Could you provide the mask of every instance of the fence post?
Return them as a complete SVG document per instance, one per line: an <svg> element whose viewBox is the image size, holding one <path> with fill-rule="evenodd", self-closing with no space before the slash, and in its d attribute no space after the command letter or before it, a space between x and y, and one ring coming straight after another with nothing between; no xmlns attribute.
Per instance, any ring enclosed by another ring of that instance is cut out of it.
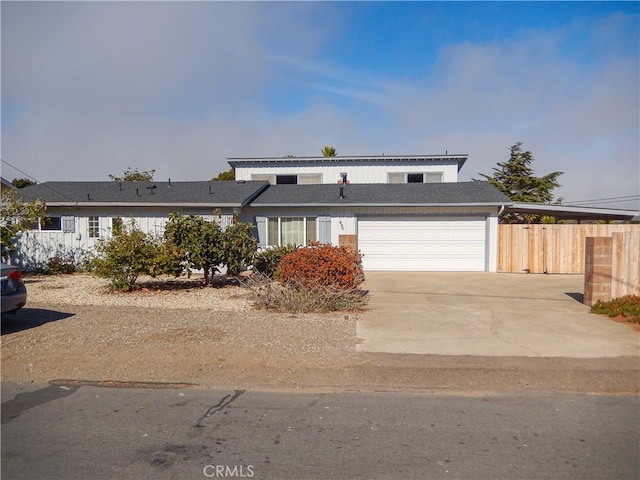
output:
<svg viewBox="0 0 640 480"><path fill-rule="evenodd" d="M583 303L591 307L596 301L600 300L607 301L611 299L612 281L612 237L587 237L585 240L585 274Z"/></svg>

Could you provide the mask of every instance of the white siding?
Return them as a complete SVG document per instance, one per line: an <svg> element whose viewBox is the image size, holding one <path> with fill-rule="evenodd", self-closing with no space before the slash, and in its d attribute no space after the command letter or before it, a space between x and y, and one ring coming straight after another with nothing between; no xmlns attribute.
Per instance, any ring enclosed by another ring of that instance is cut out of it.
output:
<svg viewBox="0 0 640 480"><path fill-rule="evenodd" d="M456 182L458 178L458 166L456 161L449 164L444 162L419 164L393 163L387 164L372 164L368 165L354 164L348 164L340 166L327 165L279 166L255 166L245 167L237 166L235 175L237 180L252 180L252 175L260 175L259 180L271 175L289 175L322 174L322 184L336 184L341 178L340 173L346 172L350 183L364 184L369 183L389 183L388 173L416 173L443 172L442 182Z"/></svg>
<svg viewBox="0 0 640 480"><path fill-rule="evenodd" d="M143 232L159 236L163 234L165 226L171 213L178 212L185 215L192 214L202 215L207 221L218 220L223 228L230 224L233 213L229 210L223 211L221 217L214 216L212 209L194 209L151 207L83 208L75 212L70 208L51 207L47 209L47 216L73 216L75 223L75 233L64 233L60 231L42 231L32 230L22 233L17 239L17 249L12 258L12 263L27 269L44 268L51 257L71 257L77 260L93 250L100 238L107 238L111 235L112 219L117 217L122 219L125 226L132 219ZM96 215L99 219L100 236L97 238L89 237L89 219Z"/></svg>

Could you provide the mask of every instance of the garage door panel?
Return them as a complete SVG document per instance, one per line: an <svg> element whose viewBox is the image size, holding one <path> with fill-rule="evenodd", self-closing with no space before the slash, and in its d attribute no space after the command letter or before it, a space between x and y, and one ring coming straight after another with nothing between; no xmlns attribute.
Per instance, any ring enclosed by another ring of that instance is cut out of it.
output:
<svg viewBox="0 0 640 480"><path fill-rule="evenodd" d="M363 254L363 267L367 270L413 271L483 271L485 267L485 240L486 222L484 218L470 217L444 218L414 217L387 217L383 218L363 218L358 220L358 248Z"/></svg>

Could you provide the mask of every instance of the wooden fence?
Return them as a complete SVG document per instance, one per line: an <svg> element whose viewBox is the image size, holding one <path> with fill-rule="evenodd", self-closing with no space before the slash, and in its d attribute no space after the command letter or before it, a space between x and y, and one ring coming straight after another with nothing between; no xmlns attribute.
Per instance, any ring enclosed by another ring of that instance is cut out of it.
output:
<svg viewBox="0 0 640 480"><path fill-rule="evenodd" d="M625 224L500 224L499 232L498 272L533 273L585 274L585 237L608 237L617 232L640 232L640 225ZM635 252L635 257L640 256L640 252Z"/></svg>
<svg viewBox="0 0 640 480"><path fill-rule="evenodd" d="M616 298L628 295L640 295L640 231L637 233L629 233L613 235L612 242L612 269L611 276L612 280L611 289L611 298Z"/></svg>

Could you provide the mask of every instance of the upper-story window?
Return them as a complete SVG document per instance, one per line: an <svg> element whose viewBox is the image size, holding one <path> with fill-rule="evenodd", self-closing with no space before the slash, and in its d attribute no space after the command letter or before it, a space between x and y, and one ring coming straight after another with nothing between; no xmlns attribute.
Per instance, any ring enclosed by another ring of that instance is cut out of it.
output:
<svg viewBox="0 0 640 480"><path fill-rule="evenodd" d="M443 176L443 172L418 172L414 173L396 172L388 172L388 183L442 183Z"/></svg>
<svg viewBox="0 0 640 480"><path fill-rule="evenodd" d="M251 180L258 181L267 181L271 184L322 184L322 173L317 174L299 174L295 175L291 174L284 175L266 174L251 174Z"/></svg>
<svg viewBox="0 0 640 480"><path fill-rule="evenodd" d="M276 184L296 184L298 183L297 179L297 175L276 175Z"/></svg>

